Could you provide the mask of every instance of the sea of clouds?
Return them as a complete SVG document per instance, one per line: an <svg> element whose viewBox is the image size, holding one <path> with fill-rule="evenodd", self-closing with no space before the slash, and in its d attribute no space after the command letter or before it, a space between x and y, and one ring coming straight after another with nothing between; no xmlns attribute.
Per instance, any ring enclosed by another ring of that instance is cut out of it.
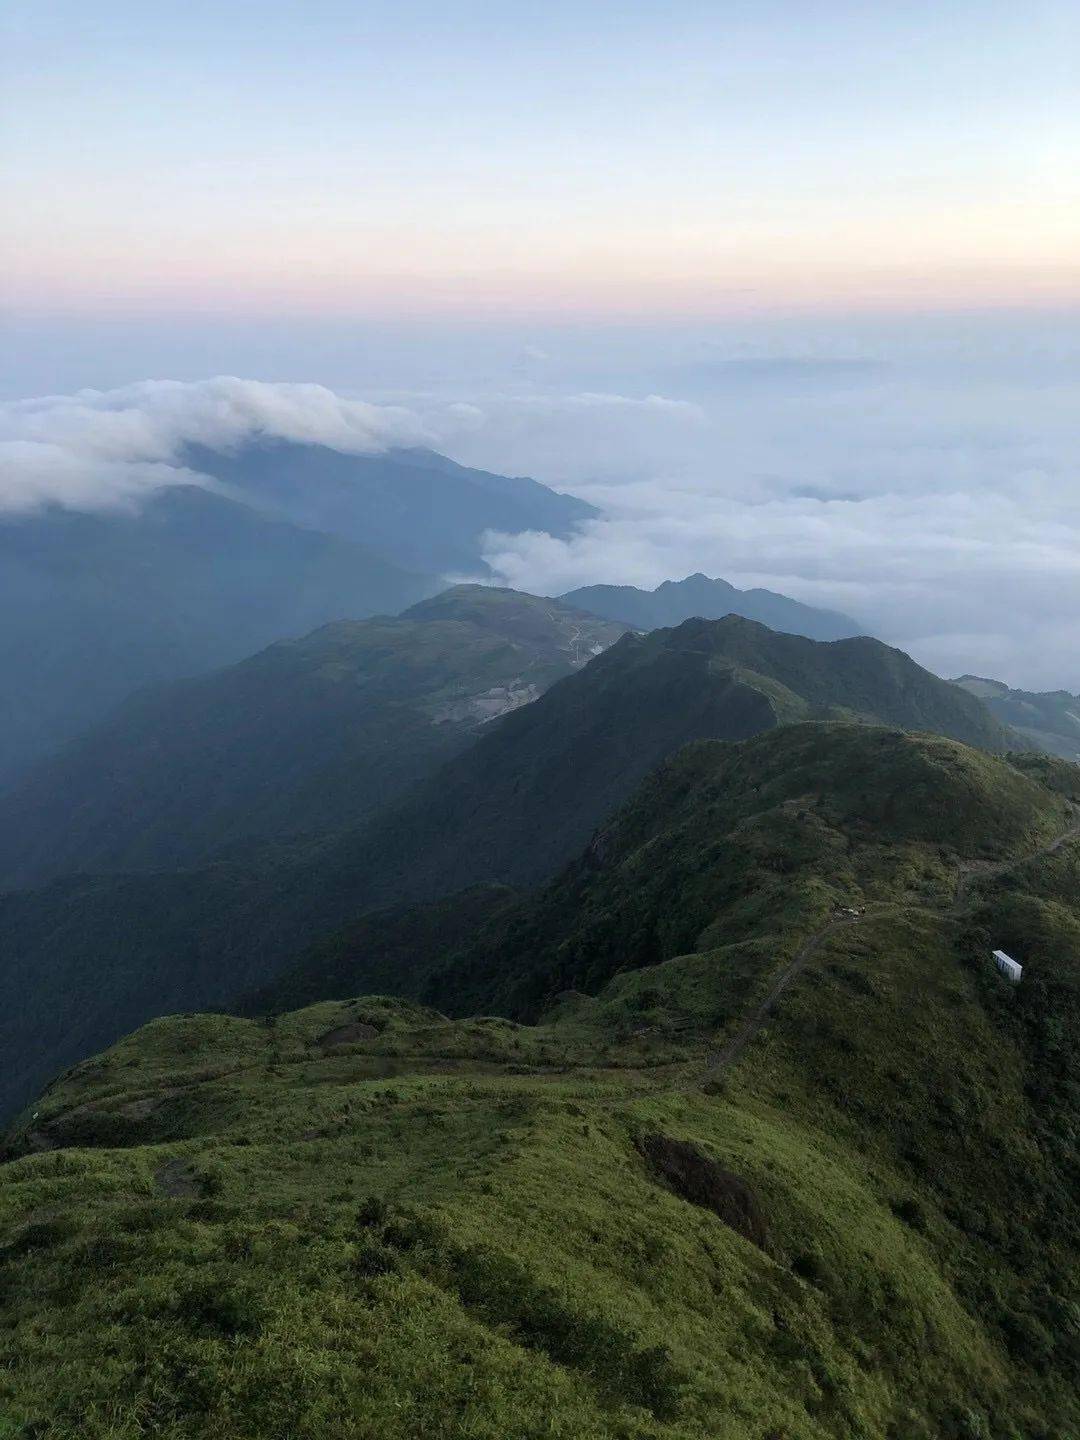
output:
<svg viewBox="0 0 1080 1440"><path fill-rule="evenodd" d="M188 383L150 381L108 390L9 402L0 407L0 511L14 516L54 503L83 509L133 505L162 484L211 483L182 465L187 441L224 449L263 434L368 454L396 446L430 445L465 463L537 478L593 502L603 513L567 541L540 534L486 536L486 558L507 585L550 595L596 581L649 585L699 571L847 611L943 675L974 671L1031 688L1080 688L1080 374L1066 355L990 364L984 356L865 357L849 362L830 357L711 356L618 376L626 392L569 386L544 347L529 346L527 374L507 385L396 391L392 404L352 398L323 386L222 378Z"/></svg>

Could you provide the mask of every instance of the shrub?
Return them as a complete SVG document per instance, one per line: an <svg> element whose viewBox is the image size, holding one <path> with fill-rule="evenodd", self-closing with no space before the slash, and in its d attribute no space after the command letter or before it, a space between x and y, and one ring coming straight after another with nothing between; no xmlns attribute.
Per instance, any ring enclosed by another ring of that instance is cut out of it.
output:
<svg viewBox="0 0 1080 1440"><path fill-rule="evenodd" d="M364 1228L382 1225L386 1222L389 1213L385 1201L375 1196L368 1196L362 1200L358 1209L356 1219L359 1226Z"/></svg>
<svg viewBox="0 0 1080 1440"><path fill-rule="evenodd" d="M61 1216L31 1222L18 1234L8 1247L8 1253L14 1256L26 1254L39 1250L49 1250L74 1236L78 1231L78 1225L69 1217Z"/></svg>
<svg viewBox="0 0 1080 1440"><path fill-rule="evenodd" d="M180 1322L193 1329L226 1335L255 1335L261 1330L265 1316L265 1303L252 1287L213 1277L205 1277L197 1280L178 1293L173 1304L174 1313Z"/></svg>
<svg viewBox="0 0 1080 1440"><path fill-rule="evenodd" d="M745 1181L726 1170L691 1143L655 1134L640 1137L637 1142L638 1150L681 1197L714 1213L727 1225L752 1243L764 1249L767 1241L767 1227L764 1213L755 1193Z"/></svg>

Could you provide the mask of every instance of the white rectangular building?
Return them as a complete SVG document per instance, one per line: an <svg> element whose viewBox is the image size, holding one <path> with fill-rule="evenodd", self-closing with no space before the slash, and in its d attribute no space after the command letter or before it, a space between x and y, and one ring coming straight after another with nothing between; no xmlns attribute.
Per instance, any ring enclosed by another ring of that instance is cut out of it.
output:
<svg viewBox="0 0 1080 1440"><path fill-rule="evenodd" d="M1022 977L1023 967L1004 951L997 949L992 952L994 961L998 970L1015 983L1019 983Z"/></svg>

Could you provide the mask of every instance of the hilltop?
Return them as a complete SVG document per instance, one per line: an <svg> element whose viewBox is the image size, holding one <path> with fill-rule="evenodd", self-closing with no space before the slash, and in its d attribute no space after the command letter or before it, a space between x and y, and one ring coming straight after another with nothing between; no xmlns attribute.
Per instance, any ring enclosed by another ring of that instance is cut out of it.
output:
<svg viewBox="0 0 1080 1440"><path fill-rule="evenodd" d="M534 1026L491 1017L456 1020L408 999L350 996L268 1019L186 1015L157 1021L57 1081L10 1138L0 1188L7 1324L0 1336L8 1428L58 1440L134 1440L148 1425L168 1440L202 1430L226 1440L542 1436L579 1440L852 1440L1055 1440L1080 1426L1080 1358L1075 1321L1080 1231L1075 1134L1080 1077L1080 845L1076 830L1077 771L1053 761L1005 761L940 738L846 725L799 725L733 744L692 745L644 783L570 871L532 901L536 935L520 922L498 965L453 966L478 998L518 993L543 1007ZM1011 988L988 962L991 941L1024 957L1024 984ZM627 940L651 932L653 954L619 959Z"/></svg>
<svg viewBox="0 0 1080 1440"><path fill-rule="evenodd" d="M593 585L574 590L560 598L565 602L646 631L678 625L689 618L720 619L732 614L758 622L772 629L825 641L854 637L865 633L864 627L850 617L835 611L814 607L765 589L739 590L725 580L696 573L680 581L666 581L650 592L633 586Z"/></svg>

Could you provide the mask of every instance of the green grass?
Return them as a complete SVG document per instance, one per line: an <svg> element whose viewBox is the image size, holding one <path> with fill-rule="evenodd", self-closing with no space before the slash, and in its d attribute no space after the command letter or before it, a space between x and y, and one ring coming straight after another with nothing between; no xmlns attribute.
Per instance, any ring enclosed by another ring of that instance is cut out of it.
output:
<svg viewBox="0 0 1080 1440"><path fill-rule="evenodd" d="M4 1177L4 1374L10 1411L54 1435L187 1434L693 1436L707 1434L876 1435L911 1402L933 1414L930 1396L947 1386L1002 1388L1001 1361L951 1294L922 1245L829 1145L814 1143L775 1106L677 1092L667 1071L579 1072L572 1044L537 1075L505 1064L489 1075L452 1056L481 1041L455 1025L392 1028L417 1056L392 1077L357 1078L357 1053L323 1057L301 1042L353 1010L322 1007L284 1022L280 1037L250 1021L157 1022L45 1105L34 1123L46 1131L69 1115L63 1138L85 1145L13 1161ZM651 1178L632 1141L646 1128L698 1141L761 1191L773 1238L767 1255ZM98 1149L113 1117L187 1083L191 1088L111 1145ZM856 1342L849 1315L863 1296L878 1297L873 1329ZM155 1178L169 1162L182 1162L183 1193L169 1198ZM521 1065L557 1042L528 1032ZM946 1353L920 1354L919 1334L938 1332ZM489 1025L488 1053L513 1037ZM903 1434L937 1435L935 1419ZM94 1109L69 1117L90 1093Z"/></svg>
<svg viewBox="0 0 1080 1440"><path fill-rule="evenodd" d="M603 860L555 883L502 961L506 973L538 961L572 977L590 965L594 994L574 986L531 1025L492 1015L457 1020L414 1000L356 995L266 1019L205 1015L158 1020L60 1079L18 1123L0 1182L0 1434L48 1440L215 1436L223 1440L565 1437L604 1440L1071 1440L1080 1435L1080 903L1080 843L973 884L963 908L952 907L960 867L1023 859L1068 823L1060 789L948 742L843 728L799 727L740 747L694 747L642 790L603 837ZM768 1230L763 1248L675 1192L643 1158L638 1139L657 1134L693 1143L754 1191ZM743 1024L810 935L846 904L869 914L821 943L732 1068L714 1075L710 1058ZM1024 985L1009 987L988 964L990 943L1006 943L1026 964ZM645 927L658 954L628 968L609 964ZM341 1045L326 1036L346 1023L368 1027Z"/></svg>

